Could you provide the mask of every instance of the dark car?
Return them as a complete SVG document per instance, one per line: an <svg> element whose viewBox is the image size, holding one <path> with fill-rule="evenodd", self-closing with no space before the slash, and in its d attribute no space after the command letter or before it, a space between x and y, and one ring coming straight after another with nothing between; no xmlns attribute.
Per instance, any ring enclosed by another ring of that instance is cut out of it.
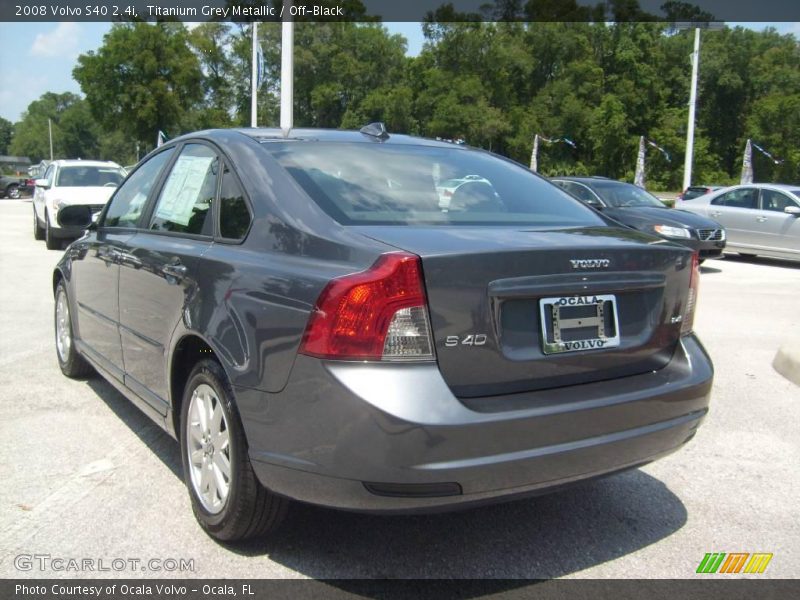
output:
<svg viewBox="0 0 800 600"><path fill-rule="evenodd" d="M95 224L87 207L71 206L58 212L62 225L89 227L86 234L70 245L53 274L57 357L65 376L85 376L93 368L180 442L185 477L195 515L208 533L221 540L243 539L275 528L290 499L350 510L388 512L430 511L527 495L640 465L676 450L693 437L707 411L713 374L711 361L692 331L698 276L696 255L678 244L621 227L515 162L463 146L387 133L373 125L359 132L261 129L205 131L174 139L147 156L116 190ZM473 174L482 180L458 186L446 210L440 208L437 182Z"/></svg>
<svg viewBox="0 0 800 600"><path fill-rule="evenodd" d="M712 219L681 210L668 208L657 198L648 192L632 184L599 177L558 177L550 180L584 202L601 211L606 216L634 229L657 235L684 245L698 252L701 261L710 258L721 257L726 243L726 233L724 227Z"/></svg>
<svg viewBox="0 0 800 600"><path fill-rule="evenodd" d="M13 199L18 199L24 194L29 194L33 188L33 181L27 177L4 175L0 175L0 197L5 197Z"/></svg>
<svg viewBox="0 0 800 600"><path fill-rule="evenodd" d="M713 192L722 188L724 186L712 185L702 185L698 186L690 186L677 197L677 200L682 201L686 201L703 196L704 195Z"/></svg>

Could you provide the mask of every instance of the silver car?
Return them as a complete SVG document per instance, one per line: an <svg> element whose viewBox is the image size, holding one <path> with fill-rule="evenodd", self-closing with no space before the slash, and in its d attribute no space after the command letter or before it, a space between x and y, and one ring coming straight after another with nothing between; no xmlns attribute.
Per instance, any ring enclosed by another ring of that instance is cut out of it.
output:
<svg viewBox="0 0 800 600"><path fill-rule="evenodd" d="M749 184L733 186L681 203L681 209L712 218L722 224L727 231L728 240L726 251L734 251L746 256L758 255L781 259L800 260L800 185L766 184Z"/></svg>

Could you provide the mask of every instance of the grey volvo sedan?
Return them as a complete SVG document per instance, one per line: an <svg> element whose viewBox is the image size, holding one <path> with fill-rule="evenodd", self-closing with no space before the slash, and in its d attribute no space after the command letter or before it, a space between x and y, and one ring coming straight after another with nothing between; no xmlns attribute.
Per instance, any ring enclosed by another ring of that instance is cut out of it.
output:
<svg viewBox="0 0 800 600"><path fill-rule="evenodd" d="M712 363L692 331L698 280L698 255L667 240L618 226L529 170L496 155L462 146L387 133L375 123L359 132L255 129L203 131L173 140L145 158L118 188L95 223L86 207L68 207L58 213L63 225L89 228L68 250L53 273L56 354L64 375L78 378L95 370L179 441L191 503L200 525L218 540L236 540L263 534L277 527L291 499L348 510L390 512L431 511L519 497L641 465L673 451L692 438L707 411L713 375ZM446 210L439 206L438 182L475 176L453 192Z"/></svg>

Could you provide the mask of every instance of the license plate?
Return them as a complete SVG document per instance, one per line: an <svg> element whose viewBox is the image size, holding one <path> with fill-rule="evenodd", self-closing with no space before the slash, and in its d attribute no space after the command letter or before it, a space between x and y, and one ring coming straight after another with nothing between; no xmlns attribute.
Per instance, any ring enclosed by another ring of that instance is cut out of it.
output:
<svg viewBox="0 0 800 600"><path fill-rule="evenodd" d="M544 354L550 354L579 351L596 350L619 346L620 342L616 299L613 294L555 297L540 299L540 318L542 329L542 346Z"/></svg>

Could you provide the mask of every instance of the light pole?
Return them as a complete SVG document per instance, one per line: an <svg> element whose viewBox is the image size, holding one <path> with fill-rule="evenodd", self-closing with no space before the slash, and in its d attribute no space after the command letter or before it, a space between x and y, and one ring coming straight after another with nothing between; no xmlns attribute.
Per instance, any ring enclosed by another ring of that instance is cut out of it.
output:
<svg viewBox="0 0 800 600"><path fill-rule="evenodd" d="M280 128L286 137L293 126L293 56L294 34L294 23L291 15L292 9L292 0L287 0L284 4L284 12L282 25L281 52L281 81L280 104Z"/></svg>
<svg viewBox="0 0 800 600"><path fill-rule="evenodd" d="M700 38L700 29L695 27L694 49L691 56L692 62L692 72L690 93L688 122L683 184L683 190L686 190L691 184L695 120L699 60Z"/></svg>
<svg viewBox="0 0 800 600"><path fill-rule="evenodd" d="M258 25L257 21L252 21L252 40L251 85L251 127L257 127L257 104L258 82L258 54L257 50L258 46L257 35Z"/></svg>

